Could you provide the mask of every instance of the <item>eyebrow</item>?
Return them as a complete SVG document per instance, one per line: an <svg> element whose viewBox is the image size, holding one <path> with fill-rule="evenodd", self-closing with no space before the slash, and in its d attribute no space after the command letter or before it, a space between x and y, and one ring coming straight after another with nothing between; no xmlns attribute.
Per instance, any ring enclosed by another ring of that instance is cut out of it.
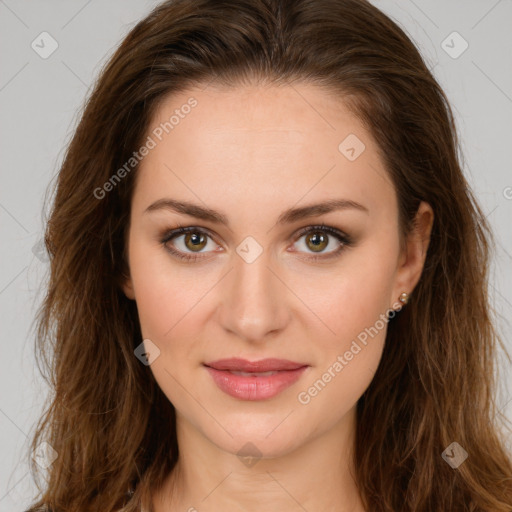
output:
<svg viewBox="0 0 512 512"><path fill-rule="evenodd" d="M295 222L299 220L324 214L334 211L341 210L354 209L369 214L369 210L361 204L351 200L343 199L335 199L296 208L291 208L283 212L279 217L277 223L279 225ZM209 208L185 201L179 201L168 198L163 198L154 202L146 208L145 213L160 210L168 210L184 214L217 224L222 224L229 227L229 221L226 215L222 213Z"/></svg>

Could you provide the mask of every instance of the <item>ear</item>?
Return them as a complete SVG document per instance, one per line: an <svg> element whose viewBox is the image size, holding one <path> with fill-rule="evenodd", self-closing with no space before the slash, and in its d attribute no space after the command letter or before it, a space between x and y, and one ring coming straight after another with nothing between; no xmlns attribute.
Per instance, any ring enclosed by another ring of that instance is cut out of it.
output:
<svg viewBox="0 0 512 512"><path fill-rule="evenodd" d="M134 291L133 284L131 277L125 277L121 285L121 287L123 291L127 297L128 298L132 300L135 300L135 295Z"/></svg>
<svg viewBox="0 0 512 512"><path fill-rule="evenodd" d="M419 206L414 220L413 227L407 238L404 249L400 254L395 283L391 300L391 304L396 303L401 293L404 292L411 294L418 282L422 273L429 244L432 227L434 219L434 214L430 205L422 200Z"/></svg>
<svg viewBox="0 0 512 512"><path fill-rule="evenodd" d="M122 257L120 263L120 271L118 275L118 285L122 290L128 299L135 300L135 294L134 290L133 283L131 276L129 260L127 251L128 239L125 243L125 249L123 252Z"/></svg>

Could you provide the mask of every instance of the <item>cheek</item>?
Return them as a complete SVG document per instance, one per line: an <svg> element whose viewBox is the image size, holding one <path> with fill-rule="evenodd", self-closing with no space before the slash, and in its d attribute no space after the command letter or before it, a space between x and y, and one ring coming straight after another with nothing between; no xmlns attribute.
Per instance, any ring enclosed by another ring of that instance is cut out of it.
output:
<svg viewBox="0 0 512 512"><path fill-rule="evenodd" d="M130 250L130 269L135 291L139 319L143 338L148 338L157 344L163 355L167 355L173 359L186 357L193 353L195 342L201 338L201 333L211 311L210 293L218 286L224 272L220 267L216 270L206 267L202 269L178 263L163 248L141 243Z"/></svg>
<svg viewBox="0 0 512 512"><path fill-rule="evenodd" d="M319 434L334 427L355 405L372 381L381 359L387 330L387 323L379 318L382 299L375 298L374 293L359 292L348 300L343 294L339 293L329 315L329 309L325 309L326 317L335 335L309 337L312 342L311 353L317 356L316 363L310 376L297 391L295 399L298 409L303 416L305 425L310 425L314 432ZM344 290L350 289L348 283Z"/></svg>
<svg viewBox="0 0 512 512"><path fill-rule="evenodd" d="M318 356L315 367L298 400L303 405L307 404L310 412L317 409L330 417L326 421L334 421L341 408L347 410L354 405L370 384L381 359L388 325L386 313L391 306L389 299L395 271L394 249L391 245L385 248L382 240L377 240L354 251L344 259L334 273L316 274L314 292L307 295L309 304L314 304L311 308L323 322L314 322L319 327L316 336L313 328L309 333L312 353ZM301 278L303 291L309 280Z"/></svg>
<svg viewBox="0 0 512 512"><path fill-rule="evenodd" d="M198 291L198 281L188 282L184 279L179 267L171 262L171 256L167 255L164 248L138 241L134 236L133 244L130 248L130 271L135 291L138 312L143 337L162 341L167 333L173 328L192 306L193 301L197 302L200 291Z"/></svg>
<svg viewBox="0 0 512 512"><path fill-rule="evenodd" d="M355 337L362 331L374 325L391 306L390 295L393 287L396 268L392 246L385 250L377 250L379 244L373 243L353 251L340 260L340 265L335 270L297 278L298 282L296 289L298 293L305 297L305 301L324 323L323 331L332 335L328 337L338 343L345 343ZM314 277L315 287L310 285Z"/></svg>

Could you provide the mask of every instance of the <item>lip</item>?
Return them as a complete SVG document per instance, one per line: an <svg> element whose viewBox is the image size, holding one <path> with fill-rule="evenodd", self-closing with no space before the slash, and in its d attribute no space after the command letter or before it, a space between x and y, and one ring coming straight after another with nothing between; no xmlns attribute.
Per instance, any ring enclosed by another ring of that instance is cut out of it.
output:
<svg viewBox="0 0 512 512"><path fill-rule="evenodd" d="M216 384L222 391L231 396L243 400L262 400L271 398L283 391L297 381L310 365L274 358L257 361L250 361L238 358L232 358L206 363L204 365ZM269 375L239 375L231 372L258 373L275 372Z"/></svg>
<svg viewBox="0 0 512 512"><path fill-rule="evenodd" d="M228 358L206 363L204 365L219 370L225 370L249 372L284 371L282 370L294 370L308 365L303 363L299 363L287 360L274 358L269 358L256 361L250 361L240 358Z"/></svg>

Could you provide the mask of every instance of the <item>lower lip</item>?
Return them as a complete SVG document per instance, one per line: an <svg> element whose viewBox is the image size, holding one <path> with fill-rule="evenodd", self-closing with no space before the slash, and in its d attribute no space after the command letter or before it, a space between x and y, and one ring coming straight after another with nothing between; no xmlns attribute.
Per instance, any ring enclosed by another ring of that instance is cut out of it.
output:
<svg viewBox="0 0 512 512"><path fill-rule="evenodd" d="M273 375L265 376L242 376L233 374L229 371L225 370L218 370L210 367L206 367L214 381L221 390L227 394L233 397L244 400L262 400L274 397L297 381L300 377L307 367L306 366L293 370L289 370L279 371Z"/></svg>

